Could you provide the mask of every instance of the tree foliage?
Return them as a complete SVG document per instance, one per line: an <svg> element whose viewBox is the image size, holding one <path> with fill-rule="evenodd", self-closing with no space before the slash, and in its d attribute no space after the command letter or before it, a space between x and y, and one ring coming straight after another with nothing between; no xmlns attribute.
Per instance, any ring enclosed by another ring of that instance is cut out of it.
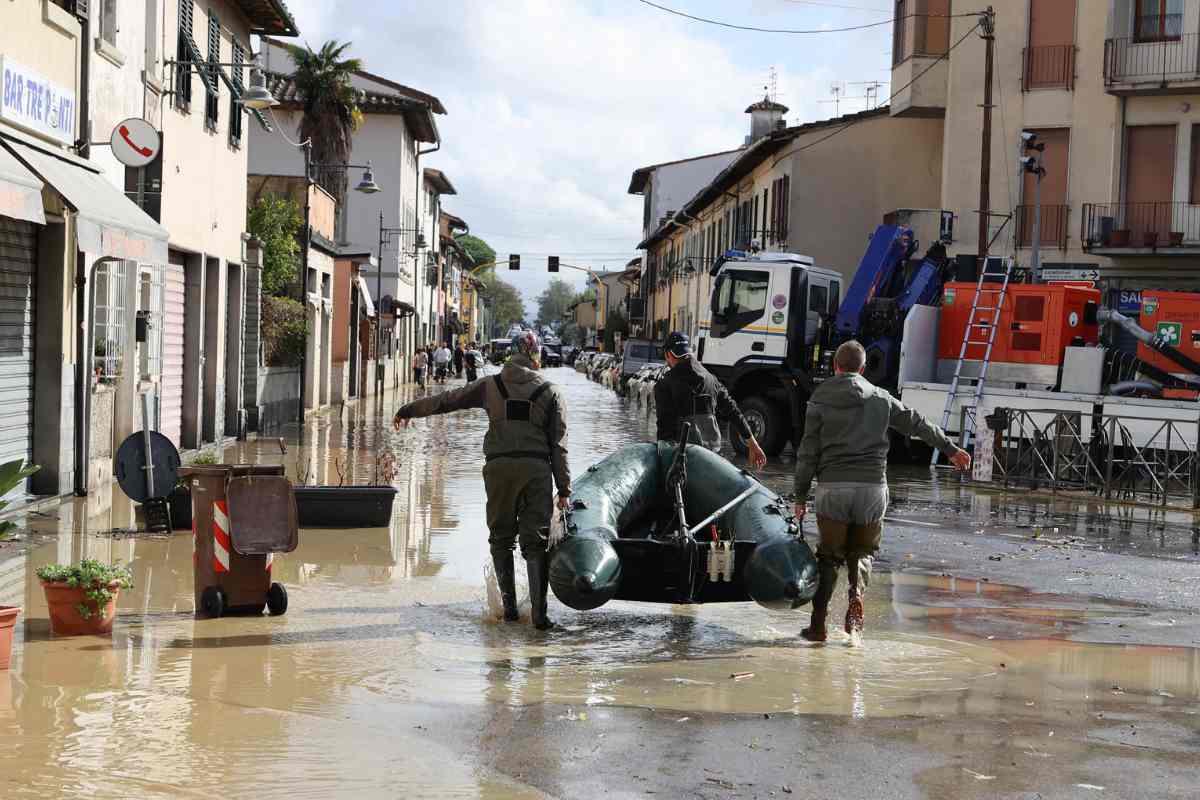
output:
<svg viewBox="0 0 1200 800"><path fill-rule="evenodd" d="M560 326L564 315L575 298L576 294L570 284L561 279L554 278L538 298L538 309L536 321L540 325Z"/></svg>
<svg viewBox="0 0 1200 800"><path fill-rule="evenodd" d="M483 240L478 237L468 234L455 237L456 242L464 248L477 266L494 262L496 257L496 252Z"/></svg>
<svg viewBox="0 0 1200 800"><path fill-rule="evenodd" d="M303 218L298 204L289 198L266 194L251 208L248 215L248 231L263 243L262 291L269 295L282 295L289 284L298 280L298 266L300 246L297 236L303 226Z"/></svg>
<svg viewBox="0 0 1200 800"><path fill-rule="evenodd" d="M629 327L628 322L623 312L618 309L613 309L608 312L604 333L604 342L605 350L609 352L613 351L615 347L615 334L620 333L624 339L627 337L629 332Z"/></svg>
<svg viewBox="0 0 1200 800"><path fill-rule="evenodd" d="M349 163L352 146L352 135L361 124L362 116L357 104L359 92L352 86L352 74L362 69L361 59L344 57L351 44L329 40L316 52L310 47L288 46L295 65L293 77L303 105L303 113L297 131L301 141L312 140L312 163L322 165L314 168L315 181L335 198L339 210L343 208L348 184L348 175L343 165Z"/></svg>
<svg viewBox="0 0 1200 800"><path fill-rule="evenodd" d="M521 322L524 318L524 303L520 291L512 285L496 277L492 276L484 295L491 303L493 318L498 328L503 332L514 322Z"/></svg>
<svg viewBox="0 0 1200 800"><path fill-rule="evenodd" d="M307 328L304 304L290 298L265 296L262 301L261 329L263 361L264 366L299 366L304 359Z"/></svg>

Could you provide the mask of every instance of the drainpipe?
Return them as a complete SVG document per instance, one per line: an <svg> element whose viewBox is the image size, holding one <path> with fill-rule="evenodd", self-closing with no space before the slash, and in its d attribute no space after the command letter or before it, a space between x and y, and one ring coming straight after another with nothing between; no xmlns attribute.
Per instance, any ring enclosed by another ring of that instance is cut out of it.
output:
<svg viewBox="0 0 1200 800"><path fill-rule="evenodd" d="M74 382L74 495L81 497L88 495L88 469L90 436L89 391L90 370L87 343L87 269L84 251L75 249L75 311L76 323L75 350L76 358ZM90 26L86 15L76 14L80 27L79 136L75 145L76 152L85 160L90 154L91 127L90 112Z"/></svg>

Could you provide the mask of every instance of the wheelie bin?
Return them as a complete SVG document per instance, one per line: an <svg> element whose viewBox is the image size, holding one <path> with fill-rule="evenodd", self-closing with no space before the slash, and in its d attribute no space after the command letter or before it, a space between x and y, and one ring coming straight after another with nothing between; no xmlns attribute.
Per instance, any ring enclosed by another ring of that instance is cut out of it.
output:
<svg viewBox="0 0 1200 800"><path fill-rule="evenodd" d="M180 475L188 484L192 496L194 552L194 589L197 616L218 617L228 613L261 614L265 607L272 616L286 613L288 600L285 588L271 579L274 554L294 551L298 542L297 512L292 484L284 475L283 466L237 465L198 465L180 468Z"/></svg>

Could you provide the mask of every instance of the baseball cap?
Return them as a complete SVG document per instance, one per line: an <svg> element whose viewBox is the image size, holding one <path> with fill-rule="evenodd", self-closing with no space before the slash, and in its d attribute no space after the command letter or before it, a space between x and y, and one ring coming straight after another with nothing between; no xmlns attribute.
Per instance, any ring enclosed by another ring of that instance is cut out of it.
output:
<svg viewBox="0 0 1200 800"><path fill-rule="evenodd" d="M665 347L665 351L677 357L682 357L688 355L691 350L689 337L684 333L676 331L671 333L666 340Z"/></svg>

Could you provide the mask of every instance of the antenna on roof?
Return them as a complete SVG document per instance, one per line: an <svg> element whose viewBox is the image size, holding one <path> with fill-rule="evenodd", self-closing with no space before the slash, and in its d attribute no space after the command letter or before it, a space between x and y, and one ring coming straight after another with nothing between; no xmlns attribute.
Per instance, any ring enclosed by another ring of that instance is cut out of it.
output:
<svg viewBox="0 0 1200 800"><path fill-rule="evenodd" d="M850 85L861 85L865 87L864 92L864 98L866 101L867 109L870 110L878 107L878 93L883 84L881 81L874 81L852 82Z"/></svg>
<svg viewBox="0 0 1200 800"><path fill-rule="evenodd" d="M778 102L778 73L774 64L769 67L767 91L767 95L772 102Z"/></svg>
<svg viewBox="0 0 1200 800"><path fill-rule="evenodd" d="M818 101L818 103L823 104L833 103L835 106L835 117L840 116L840 101L846 90L844 82L836 81L830 82L830 93L834 99L830 100Z"/></svg>

